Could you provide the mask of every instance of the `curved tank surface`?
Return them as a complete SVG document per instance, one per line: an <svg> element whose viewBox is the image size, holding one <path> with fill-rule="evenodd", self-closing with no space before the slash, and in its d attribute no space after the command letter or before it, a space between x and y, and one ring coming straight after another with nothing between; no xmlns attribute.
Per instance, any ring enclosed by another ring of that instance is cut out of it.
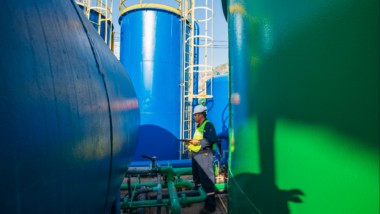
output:
<svg viewBox="0 0 380 214"><path fill-rule="evenodd" d="M136 149L139 129L139 107L133 86L125 70L74 2L67 0L56 0L26 1L22 4L9 0L5 0L0 8L0 26L8 28L0 34L0 146L1 192L0 213L108 213L111 208Z"/></svg>
<svg viewBox="0 0 380 214"><path fill-rule="evenodd" d="M375 0L362 1L348 0L285 1L277 0L228 0L228 7L230 72L231 116L229 193L228 208L230 214L243 213L268 213L275 214L290 213L294 214L317 213L333 214L340 213L379 213L379 1Z"/></svg>
<svg viewBox="0 0 380 214"><path fill-rule="evenodd" d="M221 138L222 154L228 150L229 126L229 81L228 74L224 74L213 77L212 84L210 80L207 81L207 94L211 94L211 86L212 90L213 99L207 99L206 104L208 112L207 119L214 124L216 132L219 138Z"/></svg>
<svg viewBox="0 0 380 214"><path fill-rule="evenodd" d="M149 7L132 6L123 11L119 21L121 25L121 37L120 60L123 65L129 74L136 91L141 113L141 125L145 127L157 127L154 129L142 129L140 133L140 137L134 161L148 160L141 158L141 155L156 156L158 160L164 160L179 159L179 153L180 115L180 24L180 16L178 10L162 5L156 5L148 4Z"/></svg>

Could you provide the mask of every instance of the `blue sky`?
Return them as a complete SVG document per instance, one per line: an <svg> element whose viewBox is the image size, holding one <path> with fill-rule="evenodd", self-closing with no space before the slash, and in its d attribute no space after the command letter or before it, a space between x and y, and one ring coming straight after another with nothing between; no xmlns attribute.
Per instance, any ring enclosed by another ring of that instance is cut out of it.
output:
<svg viewBox="0 0 380 214"><path fill-rule="evenodd" d="M214 48L213 55L213 64L214 69L217 66L228 62L228 51L227 47L228 35L228 26L226 21L224 17L221 2L221 0L214 0L214 26L213 30L214 40L214 45L218 45ZM118 19L120 15L119 10L120 0L114 0L113 7L113 15L114 31L120 33L120 27L118 23ZM153 3L162 4L176 8L179 8L179 4L174 0L143 0L142 3ZM139 4L141 0L126 0L125 4L127 7L132 5ZM200 64L204 63L204 50L200 49ZM196 6L200 5L205 6L205 0L195 0ZM204 28L201 24L200 28L201 32ZM209 4L211 4L211 0L208 0Z"/></svg>

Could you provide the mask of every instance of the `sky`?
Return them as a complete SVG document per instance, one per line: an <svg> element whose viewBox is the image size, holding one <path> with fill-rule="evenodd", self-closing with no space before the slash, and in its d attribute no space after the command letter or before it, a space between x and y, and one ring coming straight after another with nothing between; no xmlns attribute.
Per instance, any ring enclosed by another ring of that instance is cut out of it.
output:
<svg viewBox="0 0 380 214"><path fill-rule="evenodd" d="M215 68L217 66L228 62L228 50L227 46L228 36L228 26L223 13L221 2L221 0L213 0L214 8L213 31L214 45L212 66ZM118 22L118 19L120 15L119 8L120 4L120 0L113 0L113 17L114 31L120 34L120 26ZM153 3L166 5L178 9L180 4L174 0L143 0L142 3ZM123 3L128 7L136 4L140 4L140 0L127 0ZM205 52L203 48L200 48L200 64L204 64ZM202 19L205 13L204 10L200 10L196 14L197 17L194 19ZM194 0L197 7L198 6L204 6L206 1L206 0ZM200 24L200 32L204 32L204 25ZM211 59L212 58L208 57L208 64L211 65ZM211 5L211 0L207 0L209 5ZM208 49L209 53L208 56L210 56L210 49ZM208 22L209 27L210 29L210 22Z"/></svg>

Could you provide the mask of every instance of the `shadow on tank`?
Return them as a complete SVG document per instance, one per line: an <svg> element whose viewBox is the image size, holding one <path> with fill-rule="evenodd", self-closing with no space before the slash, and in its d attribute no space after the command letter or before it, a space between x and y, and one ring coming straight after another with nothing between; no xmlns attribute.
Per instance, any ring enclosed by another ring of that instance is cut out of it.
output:
<svg viewBox="0 0 380 214"><path fill-rule="evenodd" d="M229 188L240 189L236 184L237 181L241 189L242 186L246 187L250 187L249 190L242 190L259 211L264 214L267 213L286 214L290 214L291 212L288 205L289 202L302 203L300 196L304 196L304 194L301 190L297 189L285 190L280 190L277 186L267 181L271 179L271 177L260 174L243 173L235 177L235 181L231 180ZM238 201L233 201L229 203L238 203L239 209L244 210L250 210L255 213L253 206L246 200L242 200ZM229 191L229 197L242 198L242 193L239 191ZM268 204L272 204L272 206L268 206Z"/></svg>
<svg viewBox="0 0 380 214"><path fill-rule="evenodd" d="M171 160L178 159L178 155L179 143L178 138L175 137L172 133L165 129L158 126L149 124L150 125L141 125L140 130L139 141L135 155L136 154L141 154L152 157L155 156L157 157L157 160ZM135 156L132 161L146 161L149 160L145 158L141 158L141 156ZM169 158L162 158L163 156L159 154L164 152L166 157L170 154ZM169 145L170 142L178 142L178 144L174 145Z"/></svg>

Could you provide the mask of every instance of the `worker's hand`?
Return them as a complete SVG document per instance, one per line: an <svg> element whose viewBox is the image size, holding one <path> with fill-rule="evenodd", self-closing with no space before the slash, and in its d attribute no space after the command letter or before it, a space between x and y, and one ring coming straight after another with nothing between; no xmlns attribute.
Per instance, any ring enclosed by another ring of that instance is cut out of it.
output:
<svg viewBox="0 0 380 214"><path fill-rule="evenodd" d="M199 144L199 140L194 139L190 142L194 145L198 145Z"/></svg>
<svg viewBox="0 0 380 214"><path fill-rule="evenodd" d="M185 141L185 146L187 146L187 148L190 144L190 142L188 140L186 143Z"/></svg>

